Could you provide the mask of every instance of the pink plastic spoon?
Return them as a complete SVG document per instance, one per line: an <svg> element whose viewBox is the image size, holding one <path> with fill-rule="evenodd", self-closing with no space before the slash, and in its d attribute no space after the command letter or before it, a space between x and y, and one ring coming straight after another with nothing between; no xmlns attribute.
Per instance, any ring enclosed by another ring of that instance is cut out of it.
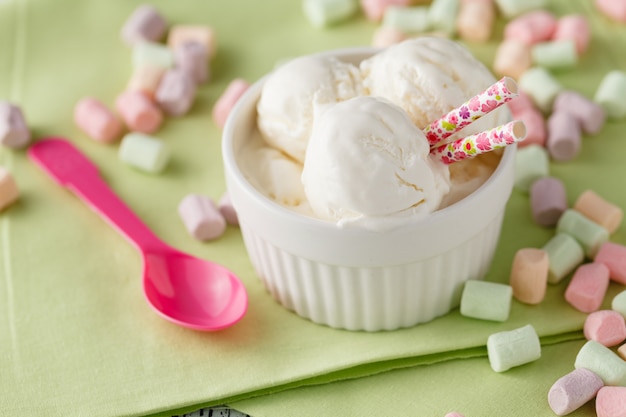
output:
<svg viewBox="0 0 626 417"><path fill-rule="evenodd" d="M69 141L59 138L46 138L35 143L28 150L28 156L59 184L71 190L119 231L141 252L144 261L143 284L145 297L156 312L171 322L193 329L207 331L223 329L239 321L246 312L248 300L245 288L239 279L230 271L218 264L188 255L165 244L121 201L99 176L97 168L76 148Z"/></svg>

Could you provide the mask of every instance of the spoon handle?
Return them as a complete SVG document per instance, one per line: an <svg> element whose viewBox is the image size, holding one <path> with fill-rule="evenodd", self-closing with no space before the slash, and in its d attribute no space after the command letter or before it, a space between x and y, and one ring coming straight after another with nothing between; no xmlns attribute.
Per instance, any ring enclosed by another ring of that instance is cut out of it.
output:
<svg viewBox="0 0 626 417"><path fill-rule="evenodd" d="M45 138L38 141L29 148L28 153L29 158L38 165L53 179L60 185L72 191L120 232L141 251L154 250L166 246L126 205L108 186L101 178L95 165L70 142L61 138Z"/></svg>

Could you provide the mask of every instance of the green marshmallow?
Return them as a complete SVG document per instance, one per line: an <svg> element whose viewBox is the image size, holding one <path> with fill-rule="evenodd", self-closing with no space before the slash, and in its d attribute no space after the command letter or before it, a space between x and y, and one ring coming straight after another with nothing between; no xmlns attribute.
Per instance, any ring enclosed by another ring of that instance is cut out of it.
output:
<svg viewBox="0 0 626 417"><path fill-rule="evenodd" d="M564 233L558 233L544 245L542 249L547 253L549 261L549 265L548 282L552 284L556 284L583 262L584 258L584 250L577 240L568 234Z"/></svg>
<svg viewBox="0 0 626 417"><path fill-rule="evenodd" d="M519 87L531 97L535 103L544 113L548 113L551 109L555 98L563 89L562 85L545 69L541 67L533 67L523 73L520 77L518 83Z"/></svg>
<svg viewBox="0 0 626 417"><path fill-rule="evenodd" d="M584 252L588 257L593 258L602 244L608 241L610 236L608 230L588 218L574 209L567 209L561 216L556 227L557 232L568 234L577 240L583 248Z"/></svg>
<svg viewBox="0 0 626 417"><path fill-rule="evenodd" d="M504 284L474 280L470 280L465 283L460 305L460 313L464 316L478 319L496 321L502 322L507 320L509 316L512 293L512 287Z"/></svg>
<svg viewBox="0 0 626 417"><path fill-rule="evenodd" d="M456 32L456 19L452 17L456 16L459 6L459 0L434 0L431 5L428 12L428 17L431 29L442 31L447 34L452 35Z"/></svg>
<svg viewBox="0 0 626 417"><path fill-rule="evenodd" d="M347 19L353 15L354 15L358 8L357 0L303 0L303 10L306 17L311 24L316 27L320 27L329 26Z"/></svg>
<svg viewBox="0 0 626 417"><path fill-rule="evenodd" d="M488 356L491 367L496 372L503 372L513 367L528 363L541 358L541 347L539 338L533 326L530 324L514 330L496 333L489 336L487 343Z"/></svg>
<svg viewBox="0 0 626 417"><path fill-rule="evenodd" d="M528 192L535 181L541 178L549 176L549 155L545 147L533 144L518 149L515 158L515 180L514 184L516 189L524 192Z"/></svg>
<svg viewBox="0 0 626 417"><path fill-rule="evenodd" d="M574 365L576 369L585 368L597 374L603 381L607 385L623 385L626 380L626 363L609 348L593 340L589 340L580 350L576 357Z"/></svg>
<svg viewBox="0 0 626 417"><path fill-rule="evenodd" d="M594 101L602 106L610 118L617 119L626 117L626 73L619 70L614 70L607 73L600 83L594 97Z"/></svg>
<svg viewBox="0 0 626 417"><path fill-rule="evenodd" d="M534 64L546 68L561 69L574 67L578 62L578 55L575 42L572 40L559 40L561 41L542 42L534 45L531 50L532 59Z"/></svg>
<svg viewBox="0 0 626 417"><path fill-rule="evenodd" d="M119 158L126 163L143 171L151 173L159 173L164 169L169 159L170 153L166 145L158 139L141 133L128 133L122 140L119 150Z"/></svg>
<svg viewBox="0 0 626 417"><path fill-rule="evenodd" d="M526 0L522 1L518 0L496 0L499 9L504 16L508 19L536 9L545 9L547 6L547 0Z"/></svg>
<svg viewBox="0 0 626 417"><path fill-rule="evenodd" d="M144 67L154 67L166 69L171 69L174 65L174 53L166 46L161 44L149 42L142 42L134 46L132 58L134 68L136 69Z"/></svg>
<svg viewBox="0 0 626 417"><path fill-rule="evenodd" d="M382 25L387 27L391 27L403 32L412 33L421 33L430 30L429 11L428 7L422 6L406 7L390 6L385 9Z"/></svg>
<svg viewBox="0 0 626 417"><path fill-rule="evenodd" d="M618 312L624 316L625 318L626 316L626 289L615 296L612 301L611 305L611 309Z"/></svg>

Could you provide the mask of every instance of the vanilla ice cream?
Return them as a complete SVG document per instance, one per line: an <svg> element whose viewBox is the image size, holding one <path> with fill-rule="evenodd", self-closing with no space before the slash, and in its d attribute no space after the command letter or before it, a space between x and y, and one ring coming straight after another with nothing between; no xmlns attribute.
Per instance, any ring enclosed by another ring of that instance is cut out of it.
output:
<svg viewBox="0 0 626 417"><path fill-rule="evenodd" d="M268 78L264 84L262 94L257 106L259 129L267 143L302 163L313 124L313 105L340 101L364 94L359 68L354 65L340 61L334 57L317 55L297 58L290 61L277 68Z"/></svg>
<svg viewBox="0 0 626 417"><path fill-rule="evenodd" d="M448 166L430 156L430 147L424 133L414 125L406 113L400 108L379 97L364 96L321 107L315 121L307 150L302 177L305 193L313 211L318 217L333 221L342 226L357 224L369 229L386 228L398 218L423 216L437 209L450 187Z"/></svg>

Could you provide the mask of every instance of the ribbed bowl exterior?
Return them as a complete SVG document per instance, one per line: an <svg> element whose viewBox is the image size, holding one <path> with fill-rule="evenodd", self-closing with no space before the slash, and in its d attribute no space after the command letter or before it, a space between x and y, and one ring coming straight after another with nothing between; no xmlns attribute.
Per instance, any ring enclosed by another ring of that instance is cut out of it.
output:
<svg viewBox="0 0 626 417"><path fill-rule="evenodd" d="M482 279L490 266L499 236L503 216L502 212L477 235L444 253L422 261L392 266L370 267L351 267L325 264L298 256L277 247L257 234L243 222L241 228L247 250L258 275L274 299L288 309L314 322L336 328L351 330L380 331L409 327L426 322L443 315L458 306L464 282L471 279Z"/></svg>

